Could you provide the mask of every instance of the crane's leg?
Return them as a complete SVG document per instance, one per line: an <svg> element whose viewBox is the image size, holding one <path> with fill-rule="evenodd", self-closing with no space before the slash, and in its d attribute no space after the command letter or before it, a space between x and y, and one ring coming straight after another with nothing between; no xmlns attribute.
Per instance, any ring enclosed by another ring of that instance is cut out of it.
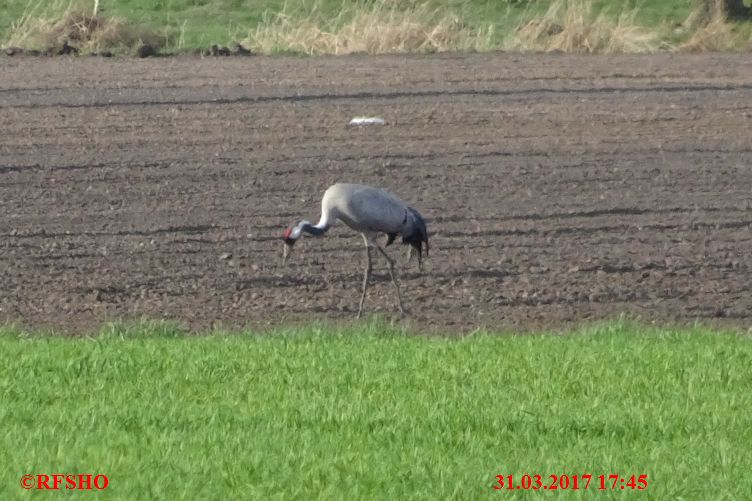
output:
<svg viewBox="0 0 752 501"><path fill-rule="evenodd" d="M370 246L366 243L366 267L363 281L362 294L360 302L358 311L357 318L361 317L367 290L368 284L372 269Z"/></svg>
<svg viewBox="0 0 752 501"><path fill-rule="evenodd" d="M398 302L398 306L400 313L404 315L404 310L402 302L401 294L399 286L395 278L394 271L394 261L388 255L380 246L376 245L376 247L386 260L388 264L389 273L392 281L395 287L397 292Z"/></svg>
<svg viewBox="0 0 752 501"><path fill-rule="evenodd" d="M412 246L408 246L407 257L407 264L409 264L412 260L414 255L417 255L418 263L418 268L422 273L422 257L420 253L415 250Z"/></svg>

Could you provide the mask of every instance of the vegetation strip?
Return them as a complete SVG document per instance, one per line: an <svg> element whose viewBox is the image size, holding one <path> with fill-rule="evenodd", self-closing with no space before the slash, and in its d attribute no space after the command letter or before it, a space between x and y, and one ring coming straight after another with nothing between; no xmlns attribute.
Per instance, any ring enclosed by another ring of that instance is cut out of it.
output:
<svg viewBox="0 0 752 501"><path fill-rule="evenodd" d="M0 14L0 44L8 55L26 53L55 55L77 53L107 55L127 54L145 57L160 53L197 52L212 56L289 53L306 55L368 53L514 50L519 51L558 51L588 53L743 50L752 49L752 10L740 0L647 0L639 2L616 2L612 0L529 0L489 2L474 1L446 3L435 0L408 2L353 0L320 0L291 3L272 0L257 0L230 4L175 0L166 5L160 2L96 0L14 0Z"/></svg>

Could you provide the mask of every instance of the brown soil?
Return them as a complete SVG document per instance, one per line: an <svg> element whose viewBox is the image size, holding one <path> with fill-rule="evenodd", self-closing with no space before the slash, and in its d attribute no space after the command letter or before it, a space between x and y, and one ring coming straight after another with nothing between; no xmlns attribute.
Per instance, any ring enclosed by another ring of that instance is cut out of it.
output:
<svg viewBox="0 0 752 501"><path fill-rule="evenodd" d="M336 227L325 238L300 241L287 268L280 267L282 229L301 218L317 221L322 191L338 180L385 186L413 204L428 219L432 251L421 275L414 264L404 267L404 248L389 247L399 258L401 279L410 321L418 327L457 331L484 325L516 329L564 325L626 313L650 321L710 321L748 327L752 318L752 205L752 68L746 55L574 56L495 55L204 59L186 57L145 60L0 58L0 321L77 330L117 318L173 318L190 327L261 325L313 319L350 320L356 311L364 261L362 239L345 227ZM379 261L366 307L373 313L392 315L394 296L383 262ZM348 127L350 118L364 114L384 117L386 126Z"/></svg>

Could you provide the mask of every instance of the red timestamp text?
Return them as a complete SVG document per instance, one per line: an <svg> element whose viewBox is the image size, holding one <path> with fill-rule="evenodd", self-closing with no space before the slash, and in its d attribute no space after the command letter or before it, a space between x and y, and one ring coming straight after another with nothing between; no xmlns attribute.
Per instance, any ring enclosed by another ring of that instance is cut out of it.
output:
<svg viewBox="0 0 752 501"><path fill-rule="evenodd" d="M599 490L645 490L648 486L648 474L624 476L618 474L600 475L587 474L575 475L556 475L524 474L519 476L499 474L495 476L496 482L493 487L496 490L586 490L590 489Z"/></svg>

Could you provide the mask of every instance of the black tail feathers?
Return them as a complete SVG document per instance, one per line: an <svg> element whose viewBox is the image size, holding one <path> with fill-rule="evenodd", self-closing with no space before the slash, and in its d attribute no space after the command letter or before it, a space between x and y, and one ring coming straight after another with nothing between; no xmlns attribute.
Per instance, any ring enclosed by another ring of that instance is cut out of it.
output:
<svg viewBox="0 0 752 501"><path fill-rule="evenodd" d="M413 218L413 229L412 233L403 236L402 240L403 244L410 244L417 254L419 263L420 266L423 250L423 245L425 242L425 253L427 257L429 253L429 247L427 227L423 218L415 209L408 207L408 210Z"/></svg>

